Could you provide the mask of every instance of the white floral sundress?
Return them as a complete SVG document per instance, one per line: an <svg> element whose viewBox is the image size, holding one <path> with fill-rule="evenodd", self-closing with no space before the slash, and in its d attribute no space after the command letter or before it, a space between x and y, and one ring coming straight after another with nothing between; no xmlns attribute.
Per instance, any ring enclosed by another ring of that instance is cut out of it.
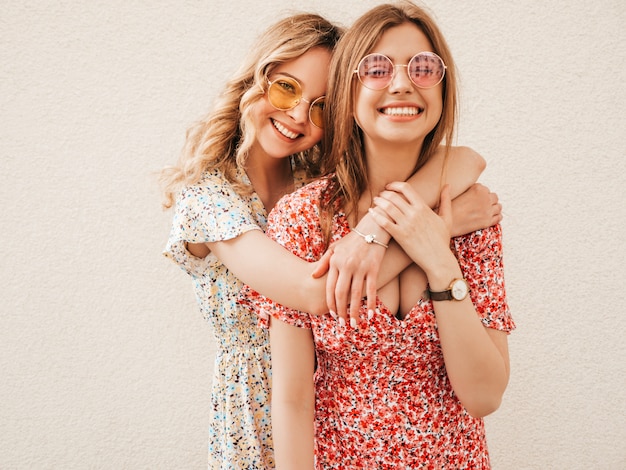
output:
<svg viewBox="0 0 626 470"><path fill-rule="evenodd" d="M266 230L267 213L259 197L254 193L248 197L241 197L218 171L205 172L197 184L184 188L177 199L171 232L164 254L175 262L191 276L201 313L211 326L217 344L211 399L211 413L209 426L208 469L230 469L262 470L274 468L270 410L271 366L268 332L257 326L257 317L236 302L243 284L211 253L203 260L187 252L186 244L220 241L234 238L250 230ZM294 184L299 188L304 182L304 173L294 168ZM249 183L247 176L242 172L242 180Z"/></svg>

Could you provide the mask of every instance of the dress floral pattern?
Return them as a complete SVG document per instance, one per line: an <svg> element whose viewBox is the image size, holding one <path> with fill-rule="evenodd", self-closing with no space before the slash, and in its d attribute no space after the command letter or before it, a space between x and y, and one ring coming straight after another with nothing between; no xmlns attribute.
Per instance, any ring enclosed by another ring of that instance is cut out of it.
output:
<svg viewBox="0 0 626 470"><path fill-rule="evenodd" d="M268 333L257 325L256 316L236 303L242 284L212 253L202 259L193 256L186 248L186 242L201 243L232 239L250 230L265 230L267 214L262 202L255 193L248 197L241 197L218 171L206 172L198 183L183 190L177 199L171 232L164 254L175 262L191 276L200 311L211 327L217 347L211 397L211 411L209 427L208 469L266 470L274 467L270 410L271 368ZM297 187L302 185L305 176L294 168L294 177ZM244 172L239 177L250 183Z"/></svg>
<svg viewBox="0 0 626 470"><path fill-rule="evenodd" d="M316 400L316 469L485 469L490 467L483 420L470 417L454 393L447 377L432 303L422 297L403 320L399 320L379 299L374 317L368 321L364 302L360 314L367 327L356 330L347 325L342 327L329 316L313 316L285 308L246 287L244 303L258 312L260 323L266 326L272 316L297 326L312 329L317 359L315 378ZM503 279L501 233L500 225L454 239L454 246L464 274L470 285L472 300L485 326L509 332L515 327L507 305ZM327 182L320 180L283 199L270 215L267 234L297 255L310 261L318 259L325 249L319 220L318 201ZM333 241L339 239L350 231L345 213L338 212L332 222Z"/></svg>

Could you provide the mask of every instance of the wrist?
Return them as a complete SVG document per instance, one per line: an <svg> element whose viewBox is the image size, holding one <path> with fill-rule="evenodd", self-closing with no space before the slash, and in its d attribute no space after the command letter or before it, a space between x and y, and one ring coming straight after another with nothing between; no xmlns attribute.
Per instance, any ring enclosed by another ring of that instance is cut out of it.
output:
<svg viewBox="0 0 626 470"><path fill-rule="evenodd" d="M353 228L352 231L364 239L364 241L368 244L375 244L381 246L385 248L389 248L388 244L382 242L376 239L376 235L372 234L365 234L361 232L355 228Z"/></svg>
<svg viewBox="0 0 626 470"><path fill-rule="evenodd" d="M427 291L429 299L434 302L447 301L461 301L465 299L469 293L469 285L465 279L461 278L454 278L447 289L439 291L434 291L429 287Z"/></svg>
<svg viewBox="0 0 626 470"><path fill-rule="evenodd" d="M437 266L425 271L430 289L434 291L439 291L447 289L449 286L451 281L456 278L462 278L463 275L457 260L451 252L449 257L440 261Z"/></svg>
<svg viewBox="0 0 626 470"><path fill-rule="evenodd" d="M374 235L375 239L380 242L384 244L388 245L391 239L391 237L388 232L381 227L375 221L372 216L368 213L363 216L356 226L355 229L359 232L370 235L368 234Z"/></svg>

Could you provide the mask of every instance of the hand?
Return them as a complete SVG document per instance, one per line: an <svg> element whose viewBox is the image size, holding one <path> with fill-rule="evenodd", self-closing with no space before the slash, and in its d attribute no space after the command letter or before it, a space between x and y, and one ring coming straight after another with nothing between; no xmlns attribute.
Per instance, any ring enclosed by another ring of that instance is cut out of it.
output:
<svg viewBox="0 0 626 470"><path fill-rule="evenodd" d="M497 194L490 191L488 187L478 183L476 183L467 190L452 201L452 218L453 222L451 232L453 236L463 235L481 229L489 227L498 223L502 220L502 205L499 203Z"/></svg>
<svg viewBox="0 0 626 470"><path fill-rule="evenodd" d="M317 262L311 263L315 266L314 270L311 274L312 278L318 279L324 276L328 271L330 263L330 259L332 255L332 247L330 247L322 256Z"/></svg>
<svg viewBox="0 0 626 470"><path fill-rule="evenodd" d="M385 253L385 248L375 244L367 244L356 233L351 233L332 245L320 261L314 275L321 273L325 266L329 269L326 287L327 304L331 312L336 314L340 322L345 322L350 317L351 326L356 327L359 321L359 314L364 284L366 289L368 312L375 309L376 303L376 284L379 268Z"/></svg>
<svg viewBox="0 0 626 470"><path fill-rule="evenodd" d="M379 196L374 198L374 206L370 211L376 222L391 235L410 257L418 265L428 274L454 257L450 249L450 233L452 222L451 204L448 184L442 189L439 208L437 213L430 209L420 196L409 184L401 182L395 182L388 185L384 191Z"/></svg>

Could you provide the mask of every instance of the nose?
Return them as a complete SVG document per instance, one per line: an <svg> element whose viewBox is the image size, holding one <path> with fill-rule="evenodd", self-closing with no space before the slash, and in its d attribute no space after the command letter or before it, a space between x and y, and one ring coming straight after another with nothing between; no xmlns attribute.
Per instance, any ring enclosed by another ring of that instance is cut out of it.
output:
<svg viewBox="0 0 626 470"><path fill-rule="evenodd" d="M413 91L413 84L410 79L407 72L408 65L394 65L394 74L392 78L389 86L389 90L391 93L408 92ZM397 68L401 68L400 70Z"/></svg>
<svg viewBox="0 0 626 470"><path fill-rule="evenodd" d="M308 116L310 101L300 97L298 104L294 107L286 111L287 115L288 115L297 123L306 123L308 120Z"/></svg>

